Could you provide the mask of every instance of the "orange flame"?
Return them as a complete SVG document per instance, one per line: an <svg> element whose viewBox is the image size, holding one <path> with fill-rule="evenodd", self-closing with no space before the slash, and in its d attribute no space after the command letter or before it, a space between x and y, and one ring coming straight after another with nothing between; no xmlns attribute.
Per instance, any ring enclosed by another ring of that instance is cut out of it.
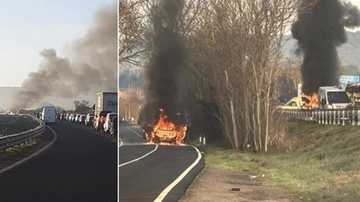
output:
<svg viewBox="0 0 360 202"><path fill-rule="evenodd" d="M178 145L184 145L183 141L185 137L187 128L186 124L178 125L176 125L172 122L166 119L169 117L166 114L163 109L159 109L160 113L159 118L156 124L153 126L152 131L148 131L148 132L144 130L143 131L147 140L149 144L154 144L156 139L159 144L169 144L174 143Z"/></svg>
<svg viewBox="0 0 360 202"><path fill-rule="evenodd" d="M310 101L308 102L304 102L303 105L305 108L310 109L316 109L318 106L318 97L317 93L314 93L310 95L304 95L303 93L303 96L307 98Z"/></svg>

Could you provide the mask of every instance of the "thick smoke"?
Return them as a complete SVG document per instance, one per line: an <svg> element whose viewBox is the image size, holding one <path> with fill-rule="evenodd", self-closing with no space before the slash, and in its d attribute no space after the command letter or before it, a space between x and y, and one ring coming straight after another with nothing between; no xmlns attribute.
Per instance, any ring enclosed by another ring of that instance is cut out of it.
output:
<svg viewBox="0 0 360 202"><path fill-rule="evenodd" d="M81 95L103 91L117 91L117 13L116 4L112 4L99 10L94 17L94 24L86 33L83 37L73 42L69 47L73 61L67 58L59 57L54 49L44 49L40 51L40 55L43 59L37 72L31 72L23 82L20 90L15 93L13 99L13 108L18 109L18 108L37 107L49 96L54 96L64 98L75 98Z"/></svg>
<svg viewBox="0 0 360 202"><path fill-rule="evenodd" d="M147 67L145 75L146 82L145 87L145 93L146 103L143 113L145 116L144 118L147 123L153 123L158 115L158 111L161 107L168 116L169 121L177 122L174 115L180 110L181 99L183 94L183 81L185 73L186 63L188 54L186 45L186 41L179 31L180 27L183 4L183 0L174 0L172 1L164 0L154 7L150 16L153 24L154 30L152 42L153 45L152 54Z"/></svg>
<svg viewBox="0 0 360 202"><path fill-rule="evenodd" d="M343 3L338 0L319 0L311 9L304 12L299 12L297 21L292 26L292 33L294 38L298 40L299 51L303 53L304 57L301 69L303 84L302 89L305 94L309 95L318 91L319 86L333 86L339 84L339 73L337 47L347 42L345 27L349 27L352 28L360 25L360 13L358 9L350 3ZM314 3L312 0L303 0L301 7L304 8Z"/></svg>

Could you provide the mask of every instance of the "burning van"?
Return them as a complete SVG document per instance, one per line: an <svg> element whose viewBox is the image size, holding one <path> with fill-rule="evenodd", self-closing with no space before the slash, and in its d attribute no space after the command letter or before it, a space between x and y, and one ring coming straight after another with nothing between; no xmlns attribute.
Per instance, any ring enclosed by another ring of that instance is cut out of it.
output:
<svg viewBox="0 0 360 202"><path fill-rule="evenodd" d="M187 130L187 126L185 117L183 113L179 112L172 116L172 121L169 116L164 109L159 109L157 115L153 121L147 121L144 117L144 110L139 118L143 131L143 137L150 143L166 143L180 145L184 143L184 139L186 135Z"/></svg>

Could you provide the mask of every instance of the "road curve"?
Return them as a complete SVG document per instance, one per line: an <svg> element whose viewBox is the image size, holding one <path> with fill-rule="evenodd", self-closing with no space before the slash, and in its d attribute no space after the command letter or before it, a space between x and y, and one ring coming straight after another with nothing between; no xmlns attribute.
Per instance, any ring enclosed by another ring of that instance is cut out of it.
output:
<svg viewBox="0 0 360 202"><path fill-rule="evenodd" d="M155 202L166 201L172 202L179 200L193 180L204 167L204 162L202 157L198 150L191 146L148 145L142 143L146 142L141 137L140 129L136 127L119 127L119 136L122 140L122 144L119 148L119 201L140 202L157 201Z"/></svg>
<svg viewBox="0 0 360 202"><path fill-rule="evenodd" d="M75 127L73 123L58 123L50 127L57 133L57 139L49 149L20 165L0 174L0 197L1 201L17 202L28 201L50 201L54 202L61 201L92 201L96 202L101 201L116 201L117 173L115 165L117 164L117 149L116 144L105 138L91 131L79 126ZM46 129L47 133L52 131Z"/></svg>

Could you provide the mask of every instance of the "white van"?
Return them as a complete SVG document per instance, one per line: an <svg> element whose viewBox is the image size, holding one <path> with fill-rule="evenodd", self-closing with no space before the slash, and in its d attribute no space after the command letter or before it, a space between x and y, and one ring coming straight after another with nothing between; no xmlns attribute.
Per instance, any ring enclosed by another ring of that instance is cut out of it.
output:
<svg viewBox="0 0 360 202"><path fill-rule="evenodd" d="M106 116L105 123L104 121L103 128L103 132L105 133L109 133L110 125L111 124L114 117L117 116L117 113L111 112L112 113L108 113Z"/></svg>
<svg viewBox="0 0 360 202"><path fill-rule="evenodd" d="M47 106L43 107L41 119L46 123L51 123L56 124L56 110L54 106Z"/></svg>
<svg viewBox="0 0 360 202"><path fill-rule="evenodd" d="M351 102L345 90L345 89L340 88L332 86L321 86L323 87L319 87L318 96L318 108L323 109L344 109L350 106Z"/></svg>

